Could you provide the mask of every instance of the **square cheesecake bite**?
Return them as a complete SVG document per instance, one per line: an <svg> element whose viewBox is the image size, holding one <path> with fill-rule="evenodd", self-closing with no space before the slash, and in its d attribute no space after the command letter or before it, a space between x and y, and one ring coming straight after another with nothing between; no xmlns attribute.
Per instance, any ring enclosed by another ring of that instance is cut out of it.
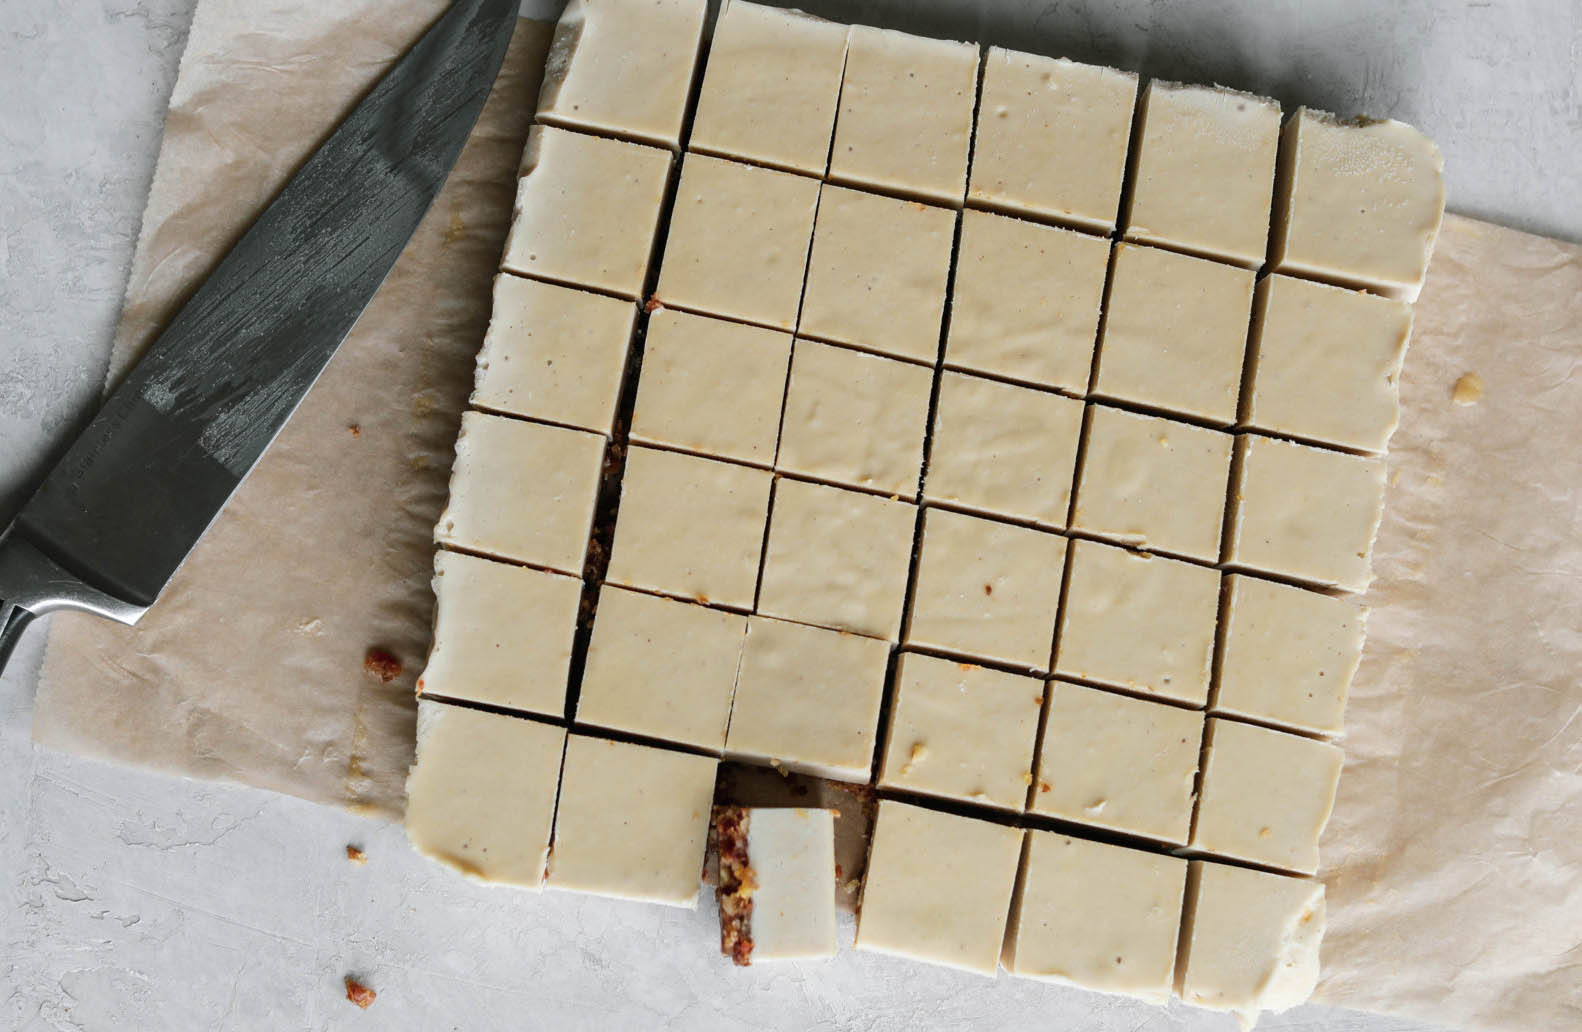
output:
<svg viewBox="0 0 1582 1032"><path fill-rule="evenodd" d="M744 967L756 961L827 958L836 954L834 827L835 810L821 809L717 806L715 816L721 879L715 894L720 906L722 953Z"/></svg>
<svg viewBox="0 0 1582 1032"><path fill-rule="evenodd" d="M537 890L543 882L566 732L562 728L524 719L460 708L433 701L419 701L416 758L407 781L406 834L420 853L477 879Z"/></svg>
<svg viewBox="0 0 1582 1032"><path fill-rule="evenodd" d="M1155 248L1120 243L1115 250L1114 266L1100 336L1093 395L1155 407L1228 426L1236 420L1255 278L1253 271Z"/></svg>
<svg viewBox="0 0 1582 1032"><path fill-rule="evenodd" d="M1384 461L1249 434L1238 437L1236 451L1237 471L1223 559L1231 565L1360 592L1372 582L1372 547L1382 516L1386 475Z"/></svg>
<svg viewBox="0 0 1582 1032"><path fill-rule="evenodd" d="M738 672L726 743L728 758L775 765L835 780L866 783L872 763L889 656L889 644L874 638L753 615L749 623Z"/></svg>
<svg viewBox="0 0 1582 1032"><path fill-rule="evenodd" d="M1040 671L1049 669L1067 546L1064 536L930 507L924 514L918 569L907 625L906 643L943 650L968 657L981 657Z"/></svg>
<svg viewBox="0 0 1582 1032"><path fill-rule="evenodd" d="M631 733L718 752L723 748L747 618L686 602L675 601L607 585L601 588L575 716L578 724Z"/></svg>
<svg viewBox="0 0 1582 1032"><path fill-rule="evenodd" d="M1136 997L1164 1005L1171 994L1179 923L1188 868L1185 860L1033 829L1028 834L1002 961L1010 974Z"/></svg>
<svg viewBox="0 0 1582 1032"><path fill-rule="evenodd" d="M657 291L663 303L786 330L795 328L820 184L814 179L700 154L685 157L669 226Z"/></svg>
<svg viewBox="0 0 1582 1032"><path fill-rule="evenodd" d="M1330 817L1343 761L1343 751L1329 743L1213 716L1207 721L1200 797L1190 844L1193 848L1223 856L1305 874L1316 872L1319 860L1318 840Z"/></svg>
<svg viewBox="0 0 1582 1032"><path fill-rule="evenodd" d="M1350 600L1243 575L1227 575L1221 652L1211 705L1214 711L1327 735L1337 735L1343 730L1343 714L1350 684L1359 664L1365 637L1366 610Z"/></svg>
<svg viewBox="0 0 1582 1032"><path fill-rule="evenodd" d="M1071 527L1155 551L1211 562L1218 560L1233 439L1232 435L1159 417L1138 414L1102 405L1088 406L1085 453L1072 512Z"/></svg>
<svg viewBox="0 0 1582 1032"><path fill-rule="evenodd" d="M515 215L501 262L506 271L588 287L630 299L641 296L654 246L654 238L670 172L671 154L658 149L571 132L537 124L530 130L518 184Z"/></svg>
<svg viewBox="0 0 1582 1032"><path fill-rule="evenodd" d="M1032 758L1043 695L1041 680L924 655L904 654L899 658L883 762L878 783L880 787L922 793L1020 812L1025 806L1032 769Z"/></svg>
<svg viewBox="0 0 1582 1032"><path fill-rule="evenodd" d="M777 479L757 609L759 613L894 641L900 632L917 510L913 504L818 484L781 478Z"/></svg>
<svg viewBox="0 0 1582 1032"><path fill-rule="evenodd" d="M1204 718L1202 712L1125 696L1115 693L1058 681L1049 683L1050 699L1030 808L1035 813L1153 839L1173 845L1184 845L1189 837Z"/></svg>
<svg viewBox="0 0 1582 1032"><path fill-rule="evenodd" d="M800 334L927 363L937 360L956 214L948 209L825 185L819 202L798 330Z"/></svg>
<svg viewBox="0 0 1582 1032"><path fill-rule="evenodd" d="M1269 99L1221 88L1154 81L1145 89L1139 109L1139 134L1125 235L1129 239L1172 247L1254 269L1263 263L1266 253L1281 117L1280 104Z"/></svg>
<svg viewBox="0 0 1582 1032"><path fill-rule="evenodd" d="M865 25L851 26L829 172L831 180L922 197L933 201L959 205L964 194L977 85L978 49L974 44L927 38Z"/></svg>
<svg viewBox="0 0 1582 1032"><path fill-rule="evenodd" d="M752 607L767 516L772 477L769 471L646 447L633 447L628 450L607 578L611 583L745 609Z"/></svg>
<svg viewBox="0 0 1582 1032"><path fill-rule="evenodd" d="M468 411L463 413L450 482L449 502L436 527L435 536L441 544L581 576L600 479L605 439L597 434Z"/></svg>
<svg viewBox="0 0 1582 1032"><path fill-rule="evenodd" d="M946 366L1081 394L1087 392L1110 249L1108 239L969 209L963 212L945 354Z"/></svg>
<svg viewBox="0 0 1582 1032"><path fill-rule="evenodd" d="M1184 1002L1196 1006L1233 1012L1250 1028L1262 1010L1281 1011L1309 1000L1319 976L1320 944L1325 928L1325 890L1321 880L1289 877L1204 861L1192 861L1188 881L1188 897L1176 977L1176 991Z"/></svg>
<svg viewBox="0 0 1582 1032"><path fill-rule="evenodd" d="M991 46L985 60L968 198L969 202L1066 222L1101 232L1109 232L1115 225L1126 162L1138 82L1136 74Z"/></svg>
<svg viewBox="0 0 1582 1032"><path fill-rule="evenodd" d="M1274 271L1319 278L1415 301L1423 282L1444 209L1443 161L1437 146L1417 129L1393 120L1347 119L1302 107L1285 123L1280 146L1280 185L1276 198L1270 257Z"/></svg>
<svg viewBox="0 0 1582 1032"><path fill-rule="evenodd" d="M420 693L472 701L559 718L565 713L567 680L582 588L580 578L497 562L441 549L435 556L433 588L437 603L432 648L417 686Z"/></svg>
<svg viewBox="0 0 1582 1032"><path fill-rule="evenodd" d="M697 60L707 7L706 0L647 0L640 4L609 0L570 0L563 12L552 39L538 102L537 117L540 122L571 125L640 139L673 148L678 144Z"/></svg>
<svg viewBox="0 0 1582 1032"><path fill-rule="evenodd" d="M848 27L803 13L740 0L725 0L718 16L688 144L689 149L735 157L818 176L825 173L846 55Z"/></svg>
<svg viewBox="0 0 1582 1032"><path fill-rule="evenodd" d="M495 278L491 321L476 362L475 386L469 402L476 407L610 434L621 388L637 310L630 302L502 273Z"/></svg>
<svg viewBox="0 0 1582 1032"><path fill-rule="evenodd" d="M701 879L717 763L713 758L642 745L611 741L574 733L568 737L546 885L554 888L689 908L695 905Z"/></svg>
<svg viewBox="0 0 1582 1032"><path fill-rule="evenodd" d="M1018 829L884 799L878 805L859 912L856 947L993 976L996 971L1021 851L1022 832Z"/></svg>
<svg viewBox="0 0 1582 1032"><path fill-rule="evenodd" d="M776 468L910 499L917 494L934 375L929 368L881 356L800 339L794 345Z"/></svg>
<svg viewBox="0 0 1582 1032"><path fill-rule="evenodd" d="M1066 523L1084 412L1083 402L1064 396L945 370L941 374L928 467L923 491L925 499L1062 528Z"/></svg>
<svg viewBox="0 0 1582 1032"><path fill-rule="evenodd" d="M1220 575L1210 568L1086 540L1074 541L1055 666L1057 675L1088 680L1200 706L1206 702L1209 690L1219 603Z"/></svg>
<svg viewBox="0 0 1582 1032"><path fill-rule="evenodd" d="M1373 452L1384 452L1399 420L1399 377L1412 324L1412 310L1407 303L1286 276L1270 275L1259 283L1248 355L1247 390L1242 400L1241 421L1266 431Z"/></svg>
<svg viewBox="0 0 1582 1032"><path fill-rule="evenodd" d="M791 335L778 331L661 308L650 313L630 437L633 442L664 445L767 467L774 461L792 342Z"/></svg>

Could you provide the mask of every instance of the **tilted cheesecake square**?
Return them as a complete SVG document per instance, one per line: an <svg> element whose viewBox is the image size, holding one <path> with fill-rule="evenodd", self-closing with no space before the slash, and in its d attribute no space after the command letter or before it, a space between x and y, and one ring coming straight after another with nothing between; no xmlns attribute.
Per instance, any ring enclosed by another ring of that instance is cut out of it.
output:
<svg viewBox="0 0 1582 1032"><path fill-rule="evenodd" d="M970 203L1026 213L1105 233L1115 227L1139 80L1134 73L991 46L985 59L968 198Z"/></svg>
<svg viewBox="0 0 1582 1032"><path fill-rule="evenodd" d="M701 154L689 154L684 161L667 235L657 292L662 303L786 330L795 329L819 189L817 180Z"/></svg>
<svg viewBox="0 0 1582 1032"><path fill-rule="evenodd" d="M1343 751L1330 743L1212 716L1207 722L1200 796L1190 844L1196 849L1231 858L1307 874L1317 871L1319 860L1318 841L1330 817L1343 761Z"/></svg>
<svg viewBox="0 0 1582 1032"><path fill-rule="evenodd" d="M1417 129L1395 120L1347 119L1300 107L1283 128L1270 258L1276 272L1318 278L1370 290L1410 302L1418 299L1444 211L1443 160L1437 146Z"/></svg>
<svg viewBox="0 0 1582 1032"><path fill-rule="evenodd" d="M992 977L996 971L1021 850L1022 832L1018 829L884 799L878 805L858 919L856 948L952 967Z"/></svg>
<svg viewBox="0 0 1582 1032"><path fill-rule="evenodd" d="M631 733L719 752L724 745L733 692L747 624L745 616L605 585L600 592L576 711L577 724Z"/></svg>
<svg viewBox="0 0 1582 1032"><path fill-rule="evenodd" d="M406 834L420 853L476 879L536 890L543 882L566 732L563 728L521 718L483 712L425 700L418 702L416 759L407 780Z"/></svg>
<svg viewBox="0 0 1582 1032"><path fill-rule="evenodd" d="M977 83L978 49L975 44L933 39L865 25L851 26L829 171L831 180L912 195L938 202L960 205L965 189Z"/></svg>
<svg viewBox="0 0 1582 1032"><path fill-rule="evenodd" d="M515 214L501 263L506 271L587 287L633 299L641 296L654 248L654 238L670 172L671 154L658 149L537 125L530 130L518 185Z"/></svg>
<svg viewBox="0 0 1582 1032"><path fill-rule="evenodd" d="M1266 254L1281 118L1280 104L1272 100L1223 88L1154 81L1146 88L1138 111L1139 132L1125 238L1172 247L1254 269L1262 265Z"/></svg>
<svg viewBox="0 0 1582 1032"><path fill-rule="evenodd" d="M908 576L916 517L915 505L859 492L782 478L776 483L758 605L759 613L894 641L899 634Z"/></svg>
<svg viewBox="0 0 1582 1032"><path fill-rule="evenodd" d="M777 808L729 806L716 808L715 821L720 861L720 882L715 894L720 905L722 953L744 967L756 961L827 958L836 953L834 830L835 812L829 809Z"/></svg>
<svg viewBox="0 0 1582 1032"><path fill-rule="evenodd" d="M726 744L728 758L778 766L835 780L867 783L872 764L889 655L888 643L878 639L755 615L750 618L738 673Z"/></svg>
<svg viewBox="0 0 1582 1032"><path fill-rule="evenodd" d="M809 336L930 364L937 359L956 213L948 209L825 185L819 202L798 331L800 336Z"/></svg>
<svg viewBox="0 0 1582 1032"><path fill-rule="evenodd" d="M915 498L921 473L933 375L927 367L803 339L794 344L776 468L906 498Z"/></svg>
<svg viewBox="0 0 1582 1032"><path fill-rule="evenodd" d="M1048 685L1050 698L1030 805L1031 812L1184 846L1189 836L1204 719L1201 712L1055 680Z"/></svg>
<svg viewBox="0 0 1582 1032"><path fill-rule="evenodd" d="M1235 489L1232 493L1224 560L1233 566L1272 573L1360 593L1372 582L1372 547L1382 516L1385 487L1385 462L1251 434L1237 438Z"/></svg>
<svg viewBox="0 0 1582 1032"><path fill-rule="evenodd" d="M475 386L470 399L472 406L610 434L621 389L637 308L630 302L503 273L495 278L490 324L476 362Z"/></svg>
<svg viewBox="0 0 1582 1032"><path fill-rule="evenodd" d="M960 800L1019 812L1025 807L1043 695L1041 680L939 658L909 653L899 657L879 786Z"/></svg>
<svg viewBox="0 0 1582 1032"><path fill-rule="evenodd" d="M605 439L597 434L468 411L463 413L450 482L449 502L435 529L436 540L445 545L581 576L600 479Z"/></svg>
<svg viewBox="0 0 1582 1032"><path fill-rule="evenodd" d="M1366 610L1350 600L1243 575L1227 575L1221 653L1211 707L1217 712L1327 735L1338 735L1343 729L1343 715L1350 683L1359 665L1366 631Z"/></svg>
<svg viewBox="0 0 1582 1032"><path fill-rule="evenodd" d="M1275 433L1373 452L1384 452L1399 420L1399 377L1412 325L1412 310L1407 303L1286 276L1272 275L1259 282L1247 362L1247 389L1242 399L1242 423Z"/></svg>
<svg viewBox="0 0 1582 1032"><path fill-rule="evenodd" d="M1321 941L1325 928L1325 887L1320 880L1290 877L1205 861L1191 861L1186 908L1176 972L1176 991L1183 1001L1194 1006L1235 1012L1249 1028L1264 1010L1281 1011L1308 1001L1318 981Z"/></svg>
<svg viewBox="0 0 1582 1032"><path fill-rule="evenodd" d="M774 460L792 345L792 336L783 332L661 308L650 313L630 435L633 442L664 445L767 467Z"/></svg>
<svg viewBox="0 0 1582 1032"><path fill-rule="evenodd" d="M442 550L435 555L433 586L436 602L433 645L417 687L421 694L449 697L561 718L565 713L567 681L582 587L578 578Z"/></svg>
<svg viewBox="0 0 1582 1032"><path fill-rule="evenodd" d="M772 475L766 470L650 448L631 447L627 454L607 579L611 583L746 609L752 606L768 511Z"/></svg>
<svg viewBox="0 0 1582 1032"><path fill-rule="evenodd" d="M923 494L930 502L944 502L988 513L1035 521L1044 526L1063 527L1067 518L1084 411L1083 402L1056 394L949 371L941 373L930 453Z"/></svg>
<svg viewBox="0 0 1582 1032"><path fill-rule="evenodd" d="M718 16L688 144L689 149L734 157L822 177L826 170L850 27L803 13L740 0L725 0Z"/></svg>
<svg viewBox="0 0 1582 1032"><path fill-rule="evenodd" d="M1028 832L1002 963L1010 974L1131 996L1162 1005L1168 1001L1172 989L1178 929L1188 868L1186 860L1034 829Z"/></svg>
<svg viewBox="0 0 1582 1032"><path fill-rule="evenodd" d="M1054 670L1058 675L1084 679L1202 707L1208 698L1219 604L1220 576L1214 569L1167 558L1135 553L1119 547L1083 540L1072 542L1072 558Z"/></svg>
<svg viewBox="0 0 1582 1032"><path fill-rule="evenodd" d="M1102 326L1093 395L1131 402L1229 425L1236 420L1254 285L1253 271L1150 247L1122 244L1116 247L1113 272Z"/></svg>
<svg viewBox="0 0 1582 1032"><path fill-rule="evenodd" d="M1106 239L981 211L963 211L945 354L945 366L1085 394L1090 376L1110 247Z"/></svg>
<svg viewBox="0 0 1582 1032"><path fill-rule="evenodd" d="M688 908L695 906L701 878L717 765L714 758L572 733L568 738L546 884L553 888Z"/></svg>
<svg viewBox="0 0 1582 1032"><path fill-rule="evenodd" d="M1137 414L1103 405L1089 405L1085 451L1070 523L1073 528L1152 550L1212 562L1219 558L1232 444L1232 435L1158 417Z"/></svg>
<svg viewBox="0 0 1582 1032"><path fill-rule="evenodd" d="M640 4L615 0L570 0L561 16L552 39L538 102L537 117L540 122L571 125L631 137L674 148L678 145L698 55L707 7L706 0L645 0Z"/></svg>
<svg viewBox="0 0 1582 1032"><path fill-rule="evenodd" d="M1067 545L1065 537L1030 528L932 508L924 513L917 575L906 632L906 642L972 657L981 657L1040 671L1049 669Z"/></svg>

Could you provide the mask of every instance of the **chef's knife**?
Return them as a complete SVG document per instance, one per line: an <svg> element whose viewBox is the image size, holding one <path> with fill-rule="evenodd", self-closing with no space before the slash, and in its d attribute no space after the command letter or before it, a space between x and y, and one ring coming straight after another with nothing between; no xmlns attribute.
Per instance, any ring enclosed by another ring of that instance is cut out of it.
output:
<svg viewBox="0 0 1582 1032"><path fill-rule="evenodd" d="M149 607L315 381L388 273L449 174L481 110L502 62L517 16L518 0L457 0L356 107L281 191L120 383L0 538L0 669L31 618L53 610L74 607L133 624Z"/></svg>

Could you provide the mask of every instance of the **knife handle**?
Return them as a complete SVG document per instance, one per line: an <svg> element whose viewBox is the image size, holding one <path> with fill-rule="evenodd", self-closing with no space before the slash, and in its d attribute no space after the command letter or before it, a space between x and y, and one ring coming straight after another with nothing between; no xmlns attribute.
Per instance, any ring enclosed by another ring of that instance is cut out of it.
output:
<svg viewBox="0 0 1582 1032"><path fill-rule="evenodd" d="M21 534L14 525L0 536L0 672L5 665L27 625L36 617L60 609L81 609L128 624L134 624L146 610L145 606L128 603L89 585L57 563Z"/></svg>

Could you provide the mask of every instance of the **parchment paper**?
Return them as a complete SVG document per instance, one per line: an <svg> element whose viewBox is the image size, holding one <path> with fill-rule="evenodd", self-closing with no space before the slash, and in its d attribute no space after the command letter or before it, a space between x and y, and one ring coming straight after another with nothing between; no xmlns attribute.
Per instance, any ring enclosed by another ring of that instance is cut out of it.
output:
<svg viewBox="0 0 1582 1032"><path fill-rule="evenodd" d="M1582 487L1582 249L1452 216L1441 237L1403 376L1403 421L1394 443L1389 506L1380 538L1369 645L1348 712L1347 766L1324 852L1331 907L1320 996L1328 1002L1473 1027L1582 1028ZM489 284L511 208L511 183L549 36L546 24L523 22L474 140L413 243L327 373L151 613L135 631L65 614L54 618L35 717L35 740L74 752L203 777L233 779L323 802L396 815L412 747L411 679L428 641L430 531L442 505L453 440L487 315ZM383 69L444 6L437 0L414 3L207 0L199 6L174 95L112 364L122 370L257 210ZM377 643L397 653L408 673L386 685L362 672L364 650ZM1487 387L1476 405L1452 404L1452 384L1474 371Z"/></svg>
<svg viewBox="0 0 1582 1032"><path fill-rule="evenodd" d="M455 439L490 307L490 287L513 206L515 175L536 95L551 25L522 20L479 124L443 190L389 277L319 382L136 630L64 613L52 622L35 715L34 740L52 747L201 777L232 779L328 803L398 815L416 727L412 685L427 649L431 616L432 527L443 508ZM198 6L177 80L111 361L111 378L126 368L261 208L350 108L446 6L441 2L207 0ZM405 673L388 684L363 671L364 655L376 645L402 659Z"/></svg>

